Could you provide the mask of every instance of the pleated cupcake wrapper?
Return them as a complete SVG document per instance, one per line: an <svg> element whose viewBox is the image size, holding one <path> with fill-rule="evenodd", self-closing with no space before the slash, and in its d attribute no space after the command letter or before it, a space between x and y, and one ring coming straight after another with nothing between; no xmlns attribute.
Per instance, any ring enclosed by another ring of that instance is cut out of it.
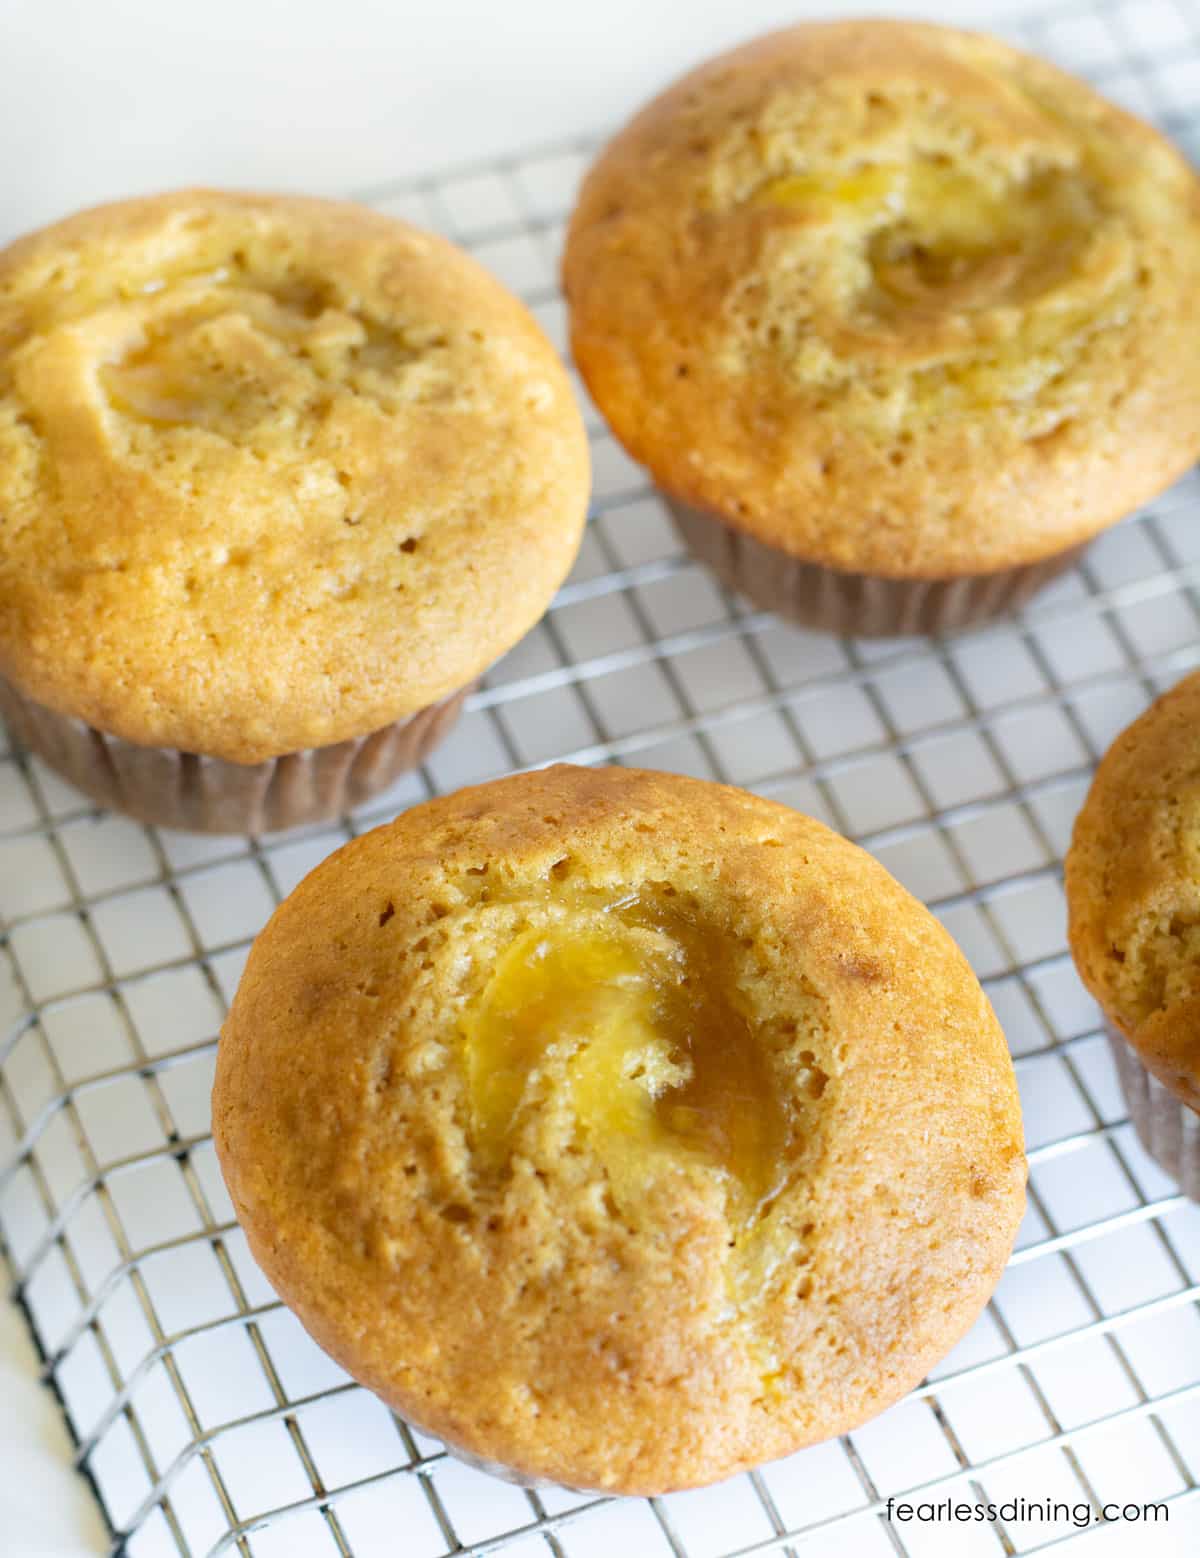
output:
<svg viewBox="0 0 1200 1558"><path fill-rule="evenodd" d="M330 820L388 786L399 774L420 764L454 724L469 688L364 737L295 753L252 765L240 765L212 757L135 745L38 704L0 677L0 712L19 741L98 804L154 825L203 833L259 834Z"/></svg>
<svg viewBox="0 0 1200 1558"><path fill-rule="evenodd" d="M542 1478L528 1476L514 1469L503 1462L490 1459L470 1450L405 1412L401 1414L409 1426L430 1437L439 1439L449 1456L472 1469L515 1486L532 1490L555 1488L563 1488L567 1491L581 1493L599 1493L603 1490L570 1487Z"/></svg>
<svg viewBox="0 0 1200 1558"><path fill-rule="evenodd" d="M1108 1035L1121 1087L1138 1139L1146 1151L1191 1200L1200 1201L1200 1117L1143 1066L1132 1045L1116 1030L1109 1026Z"/></svg>
<svg viewBox="0 0 1200 1558"><path fill-rule="evenodd" d="M1085 547L1072 547L1039 562L1005 570L947 579L898 579L842 570L803 561L731 528L719 519L669 497L664 497L678 533L690 550L725 582L757 605L804 626L847 636L880 637L948 633L1016 610L1078 559Z"/></svg>
<svg viewBox="0 0 1200 1558"><path fill-rule="evenodd" d="M555 1482L548 1479L527 1476L500 1462L488 1459L446 1440L441 1439L449 1456L475 1470L515 1486L535 1491L551 1489L559 1489L567 1492L592 1496L603 1496L606 1490L595 1488L587 1488Z"/></svg>
<svg viewBox="0 0 1200 1558"><path fill-rule="evenodd" d="M447 1452L451 1457L475 1470L521 1488L533 1490L545 1489L556 1485L542 1479L528 1477L499 1462L493 1461L443 1440Z"/></svg>

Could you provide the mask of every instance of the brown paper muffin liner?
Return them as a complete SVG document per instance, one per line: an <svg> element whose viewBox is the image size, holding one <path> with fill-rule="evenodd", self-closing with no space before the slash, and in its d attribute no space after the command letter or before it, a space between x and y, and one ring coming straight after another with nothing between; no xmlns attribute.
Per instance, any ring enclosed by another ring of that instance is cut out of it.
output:
<svg viewBox="0 0 1200 1558"><path fill-rule="evenodd" d="M937 579L899 579L841 570L803 561L728 526L718 518L663 495L678 534L696 557L709 566L724 582L761 607L804 626L846 636L879 637L947 633L980 623L1017 609L1076 561L1085 547L1072 547L1036 563L972 576Z"/></svg>
<svg viewBox="0 0 1200 1558"><path fill-rule="evenodd" d="M440 1441L449 1456L472 1469L519 1487L535 1490L566 1486L546 1479L528 1476L503 1463L480 1455L448 1439L441 1433L423 1424L417 1419L406 1413L401 1414L403 1421L416 1430ZM603 1491L568 1487L567 1491L588 1493Z"/></svg>
<svg viewBox="0 0 1200 1558"><path fill-rule="evenodd" d="M557 1486L545 1480L528 1477L501 1463L484 1458L442 1439L447 1452L451 1457L475 1470L515 1486L535 1490ZM573 1489L569 1491L585 1491Z"/></svg>
<svg viewBox="0 0 1200 1558"><path fill-rule="evenodd" d="M328 820L359 804L391 783L399 774L420 764L454 724L469 688L364 737L296 753L248 766L207 756L135 745L38 704L0 677L0 712L15 738L98 804L150 824L193 832L260 834Z"/></svg>
<svg viewBox="0 0 1200 1558"><path fill-rule="evenodd" d="M1133 1046L1110 1025L1107 1031L1121 1087L1138 1139L1145 1150L1191 1200L1200 1201L1200 1117L1142 1065Z"/></svg>

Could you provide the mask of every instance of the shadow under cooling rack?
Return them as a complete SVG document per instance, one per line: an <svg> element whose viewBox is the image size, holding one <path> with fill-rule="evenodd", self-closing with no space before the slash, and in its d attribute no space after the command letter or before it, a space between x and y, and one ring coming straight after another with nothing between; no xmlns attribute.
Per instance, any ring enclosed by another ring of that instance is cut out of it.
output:
<svg viewBox="0 0 1200 1558"><path fill-rule="evenodd" d="M118 1549L136 1555L475 1554L716 1558L757 1553L968 1558L1066 1545L1071 1552L1161 1558L1200 1550L1200 1216L1141 1152L1128 1125L1093 1007L1068 960L1059 863L1097 755L1150 698L1200 661L1200 479L1195 475L1098 543L1078 568L1020 618L944 641L865 644L801 632L746 608L681 553L658 502L588 408L596 472L594 514L577 568L543 622L490 675L454 734L422 770L338 826L254 842L162 834L95 811L34 760L0 746L0 1235L22 1304ZM1031 1158L1031 1202L1015 1256L985 1316L923 1386L863 1430L711 1489L646 1502L521 1491L469 1471L394 1417L318 1351L264 1283L233 1220L209 1139L209 1093L218 1027L252 937L284 893L346 837L436 791L561 757L662 767L727 780L792 803L865 844L945 921L985 982L1017 1059ZM560 348L566 332L554 276L564 216L592 145L582 142L366 193L376 205L452 235L525 297ZM1056 5L1006 32L1060 61L1200 151L1200 9L1189 0ZM887 1520L887 1500L1060 1500L1079 1517L936 1524ZM1163 1502L1158 1524L1082 1527L1104 1504Z"/></svg>

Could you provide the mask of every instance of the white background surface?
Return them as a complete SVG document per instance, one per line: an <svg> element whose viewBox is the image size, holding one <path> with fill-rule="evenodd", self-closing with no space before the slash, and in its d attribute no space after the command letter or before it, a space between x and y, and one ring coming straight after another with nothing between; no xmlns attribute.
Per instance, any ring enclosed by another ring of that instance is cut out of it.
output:
<svg viewBox="0 0 1200 1558"><path fill-rule="evenodd" d="M14 1306L0 1302L0 1553L28 1558L74 1558L104 1550L102 1520L82 1480L63 1469L70 1445L56 1400L35 1378L36 1359L23 1317ZM7 1280L6 1266L0 1261L0 1280Z"/></svg>
<svg viewBox="0 0 1200 1558"><path fill-rule="evenodd" d="M722 45L805 14L806 8L777 0L742 0L737 4L658 4L639 1L442 0L438 5L388 5L370 0L210 0L184 5L155 0L0 0L0 143L4 157L0 237L7 237L85 204L120 195L194 182L342 193L428 168L546 142L613 124L667 79ZM0 1302L0 1556L49 1558L103 1550L100 1526L81 1483L65 1470L66 1442L54 1402L34 1381L33 1355L16 1312ZM968 23L1017 9L1009 0L988 5L960 4L938 18ZM873 0L871 12L908 11L908 6ZM833 3L811 14L860 9Z"/></svg>
<svg viewBox="0 0 1200 1558"><path fill-rule="evenodd" d="M915 12L964 23L1017 10L1016 0L926 8L898 0L809 5L781 0L448 0L411 4L371 0L210 0L188 5L162 0L0 0L0 146L5 154L0 236L8 236L100 199L199 182L333 194L497 151L517 149L613 124L672 76L709 54L754 33L811 15Z"/></svg>

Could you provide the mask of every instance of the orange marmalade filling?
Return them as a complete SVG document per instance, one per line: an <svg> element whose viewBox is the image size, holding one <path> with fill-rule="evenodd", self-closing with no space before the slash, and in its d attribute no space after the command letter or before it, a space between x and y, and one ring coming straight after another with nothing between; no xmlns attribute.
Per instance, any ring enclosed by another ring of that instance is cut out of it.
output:
<svg viewBox="0 0 1200 1558"><path fill-rule="evenodd" d="M473 1141L482 1163L493 1171L504 1167L523 1113L554 1090L566 1093L581 1141L603 1162L617 1205L629 1206L656 1171L688 1160L717 1173L723 1182L731 1228L744 1229L759 1208L781 1186L788 1142L787 1122L764 1056L744 1017L735 1009L700 936L692 927L672 923L669 928L636 903L602 915L525 931L505 950L463 1025Z"/></svg>
<svg viewBox="0 0 1200 1558"><path fill-rule="evenodd" d="M871 268L882 293L911 306L938 296L945 303L967 308L1039 293L1069 270L1098 217L1087 181L1077 174L1050 168L1020 183L993 186L933 159L917 159L905 164L871 164L840 172L785 175L769 180L751 197L754 205L784 209L809 226L868 236Z"/></svg>
<svg viewBox="0 0 1200 1558"><path fill-rule="evenodd" d="M157 427L194 426L233 437L277 411L309 402L325 383L341 383L385 401L393 378L415 354L399 333L337 302L330 289L316 282L265 280L230 265L199 273L193 271L153 278L129 304L130 333L118 353L99 367L100 382L114 411Z"/></svg>

